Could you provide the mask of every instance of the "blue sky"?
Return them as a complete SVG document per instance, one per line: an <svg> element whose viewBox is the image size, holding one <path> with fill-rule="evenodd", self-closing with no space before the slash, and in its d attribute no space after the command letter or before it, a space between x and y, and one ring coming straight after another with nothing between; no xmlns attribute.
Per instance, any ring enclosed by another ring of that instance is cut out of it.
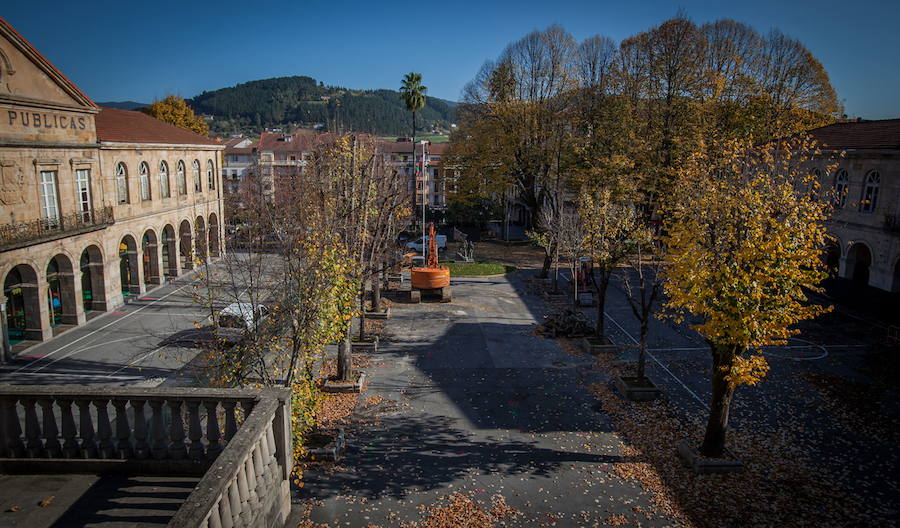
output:
<svg viewBox="0 0 900 528"><path fill-rule="evenodd" d="M507 44L529 32L558 22L579 40L598 33L619 40L660 23L682 9L697 23L728 17L750 24L762 33L774 27L802 41L825 66L849 116L874 119L900 117L900 0L816 0L753 0L744 2L687 0L481 1L411 3L301 0L290 2L160 2L9 2L0 14L93 99L150 101L174 93L188 98L200 92L260 78L305 74L329 84L357 88L398 88L403 73L421 71L430 95L454 100L485 60L495 58Z"/></svg>

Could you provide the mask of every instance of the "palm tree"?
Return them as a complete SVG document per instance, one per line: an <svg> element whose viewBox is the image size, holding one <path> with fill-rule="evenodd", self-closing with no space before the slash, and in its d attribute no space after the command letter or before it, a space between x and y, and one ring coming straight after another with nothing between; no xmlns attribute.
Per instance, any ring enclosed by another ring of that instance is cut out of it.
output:
<svg viewBox="0 0 900 528"><path fill-rule="evenodd" d="M413 144L415 144L416 124L416 112L425 107L427 87L421 85L422 77L421 73L411 72L403 76L402 85L400 89L401 97L404 101L408 110L412 112L413 122L412 136Z"/></svg>

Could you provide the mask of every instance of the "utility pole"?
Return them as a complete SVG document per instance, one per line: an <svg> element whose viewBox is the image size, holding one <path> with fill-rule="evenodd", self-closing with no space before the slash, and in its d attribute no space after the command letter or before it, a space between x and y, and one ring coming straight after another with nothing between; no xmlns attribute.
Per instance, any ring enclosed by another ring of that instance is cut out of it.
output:
<svg viewBox="0 0 900 528"><path fill-rule="evenodd" d="M427 197L426 193L427 187L426 150L427 141L423 140L420 143L422 146L421 170L422 186L422 246L423 258L427 258L426 255L426 211Z"/></svg>

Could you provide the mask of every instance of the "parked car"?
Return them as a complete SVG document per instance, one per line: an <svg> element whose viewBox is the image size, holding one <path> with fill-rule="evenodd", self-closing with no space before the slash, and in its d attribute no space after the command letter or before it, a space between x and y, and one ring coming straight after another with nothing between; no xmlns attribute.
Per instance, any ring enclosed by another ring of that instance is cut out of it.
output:
<svg viewBox="0 0 900 528"><path fill-rule="evenodd" d="M407 243L405 247L421 252L423 249L422 241L423 237L419 237L414 240ZM436 241L439 251L445 250L447 245L447 239L446 235L436 235ZM426 245L428 242L428 236L424 236Z"/></svg>
<svg viewBox="0 0 900 528"><path fill-rule="evenodd" d="M254 305L250 303L232 303L218 312L215 317L215 321L208 321L217 327L218 338L232 344L239 342L250 332L257 330L268 317L268 309L263 305Z"/></svg>

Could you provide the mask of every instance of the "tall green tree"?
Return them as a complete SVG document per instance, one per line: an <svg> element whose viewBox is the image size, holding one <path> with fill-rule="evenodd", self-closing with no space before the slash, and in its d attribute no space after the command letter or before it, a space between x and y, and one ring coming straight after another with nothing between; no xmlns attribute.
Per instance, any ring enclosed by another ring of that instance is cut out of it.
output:
<svg viewBox="0 0 900 528"><path fill-rule="evenodd" d="M402 99L405 103L407 108L412 114L412 135L413 143L415 143L416 129L416 112L425 107L427 87L422 84L422 77L421 73L411 72L404 76L400 90Z"/></svg>

